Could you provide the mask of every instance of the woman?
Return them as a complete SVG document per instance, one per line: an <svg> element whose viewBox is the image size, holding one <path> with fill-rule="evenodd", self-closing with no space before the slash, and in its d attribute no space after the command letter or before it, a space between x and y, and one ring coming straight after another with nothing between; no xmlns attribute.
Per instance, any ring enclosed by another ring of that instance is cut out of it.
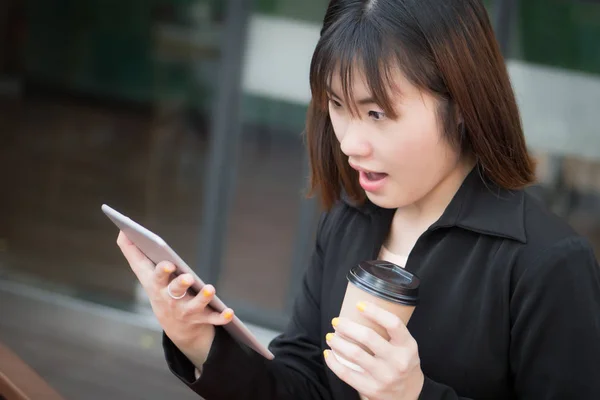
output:
<svg viewBox="0 0 600 400"><path fill-rule="evenodd" d="M354 399L361 395L369 399L523 399L600 399L600 272L589 244L522 190L534 180L534 164L528 154L513 93L488 17L480 0L332 0L329 6L311 67L310 80L313 98L309 108L306 134L312 170L311 188L320 195L327 210L319 224L315 250L287 329L269 345L276 358L270 362L234 341L221 326L231 320L232 310L217 314L205 308L215 292L211 285L195 297L185 293L192 282L190 276L171 277L174 266L164 262L155 267L121 234L118 243L149 295L154 310L165 331L164 349L170 369L196 392L207 399ZM379 257L394 262L421 277L420 302L407 327L393 315L369 303L363 308L364 315L388 330L389 342L370 329L337 317L345 291L347 271L361 261ZM363 368L365 373L356 372L329 355L331 350ZM374 355L343 339L334 331L368 347Z"/></svg>

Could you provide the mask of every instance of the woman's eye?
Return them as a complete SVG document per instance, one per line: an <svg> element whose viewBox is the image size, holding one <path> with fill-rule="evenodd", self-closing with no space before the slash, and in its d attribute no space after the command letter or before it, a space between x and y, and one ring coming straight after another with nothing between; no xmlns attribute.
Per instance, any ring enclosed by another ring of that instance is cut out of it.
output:
<svg viewBox="0 0 600 400"><path fill-rule="evenodd" d="M369 115L370 118L377 121L381 120L385 118L385 113L381 112L373 111L369 111L368 115Z"/></svg>
<svg viewBox="0 0 600 400"><path fill-rule="evenodd" d="M329 101L334 107L338 108L342 107L341 103L339 103L339 102L335 100L330 98Z"/></svg>

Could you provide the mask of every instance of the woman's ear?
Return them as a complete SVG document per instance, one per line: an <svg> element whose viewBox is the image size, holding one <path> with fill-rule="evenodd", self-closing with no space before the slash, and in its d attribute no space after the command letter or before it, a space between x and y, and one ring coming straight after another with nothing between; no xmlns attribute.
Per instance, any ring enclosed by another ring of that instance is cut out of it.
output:
<svg viewBox="0 0 600 400"><path fill-rule="evenodd" d="M466 139L466 130L463 115L458 105L454 104L453 111L454 115L453 115L456 126L458 132L459 142L461 144L461 148L463 146Z"/></svg>
<svg viewBox="0 0 600 400"><path fill-rule="evenodd" d="M464 119L462 113L457 109L456 108L455 118L454 120L456 121L459 134L460 134L461 139L464 138L465 132Z"/></svg>
<svg viewBox="0 0 600 400"><path fill-rule="evenodd" d="M458 105L455 104L454 108L453 106L454 116L454 121L458 122L457 123L457 126L460 128L461 125L464 125L464 120L463 115Z"/></svg>

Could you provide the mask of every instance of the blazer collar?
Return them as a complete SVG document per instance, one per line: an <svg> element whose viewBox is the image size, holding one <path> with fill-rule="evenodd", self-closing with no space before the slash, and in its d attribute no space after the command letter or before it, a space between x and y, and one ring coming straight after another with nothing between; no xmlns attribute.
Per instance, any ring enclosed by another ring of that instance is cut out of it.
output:
<svg viewBox="0 0 600 400"><path fill-rule="evenodd" d="M440 218L431 228L442 227L450 227L454 226L482 234L512 239L523 243L527 242L524 219L524 209L525 195L523 190L509 190L501 188L485 177L477 165L468 175ZM368 200L362 205L355 204L344 191L341 196L343 202L363 213L369 215L375 213L387 215L393 215L393 210L385 210L375 205Z"/></svg>

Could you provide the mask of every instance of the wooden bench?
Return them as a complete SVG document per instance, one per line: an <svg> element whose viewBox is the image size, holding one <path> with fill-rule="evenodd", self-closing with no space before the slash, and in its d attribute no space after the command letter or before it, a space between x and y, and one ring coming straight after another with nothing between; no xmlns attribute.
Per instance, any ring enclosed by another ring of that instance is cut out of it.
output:
<svg viewBox="0 0 600 400"><path fill-rule="evenodd" d="M51 387L30 367L13 352L0 342L0 400L36 400L40 399L47 400L65 400Z"/></svg>

